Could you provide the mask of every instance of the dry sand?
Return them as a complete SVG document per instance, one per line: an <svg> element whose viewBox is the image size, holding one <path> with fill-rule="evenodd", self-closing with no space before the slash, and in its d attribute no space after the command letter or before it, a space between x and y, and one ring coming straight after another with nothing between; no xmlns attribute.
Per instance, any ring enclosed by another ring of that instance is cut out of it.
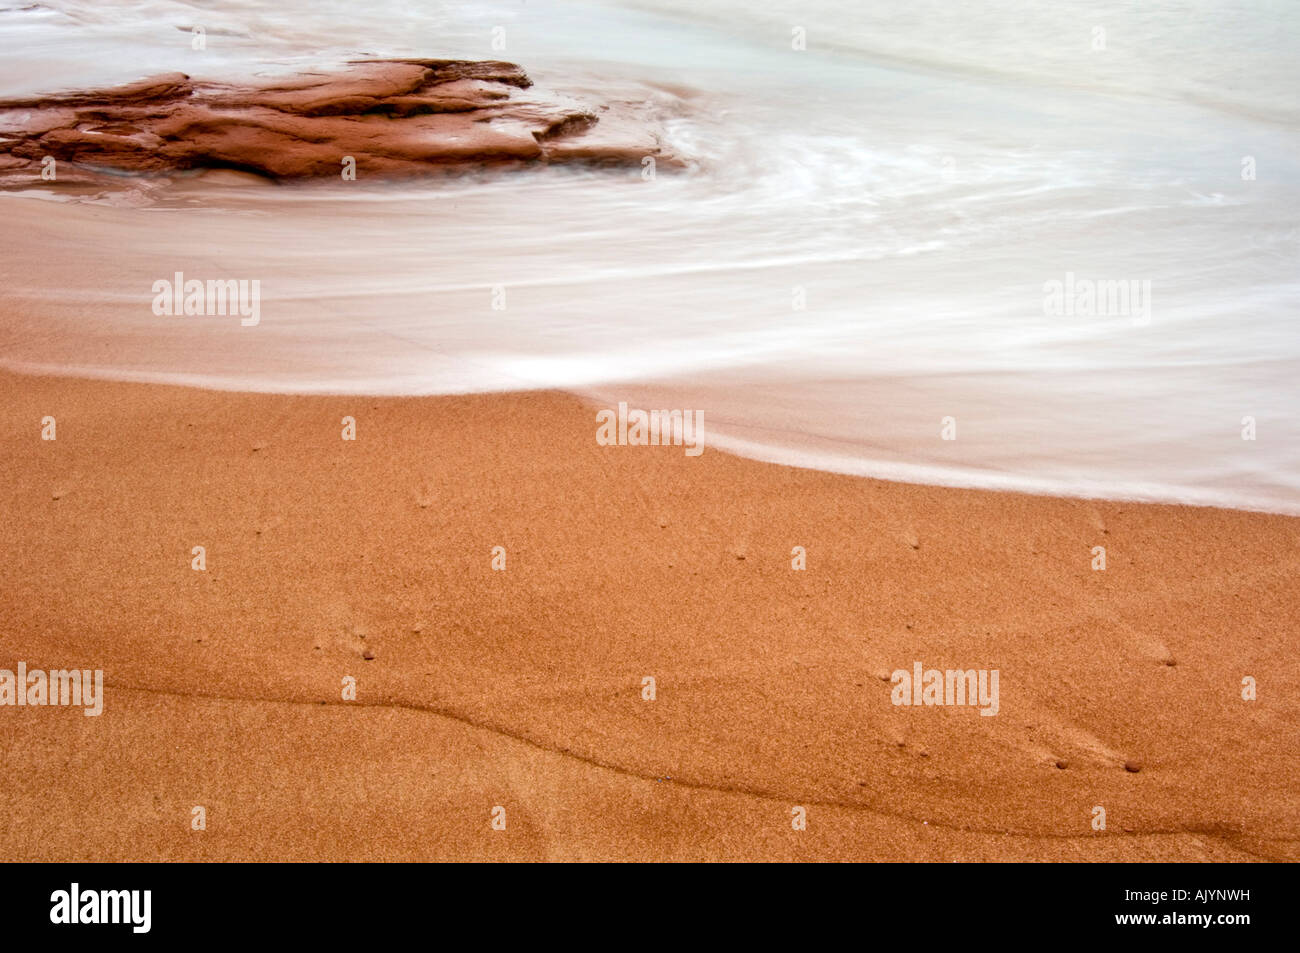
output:
<svg viewBox="0 0 1300 953"><path fill-rule="evenodd" d="M0 857L25 860L462 859L1294 860L1300 858L1300 667L1296 655L1299 519L1224 510L1055 499L885 483L668 448L598 447L593 407L562 393L443 398L286 397L2 374L0 667L103 668L107 689L101 717L61 708L0 708ZM925 666L999 669L1001 711L891 705L890 671ZM57 441L39 439L43 416L57 418ZM339 439L344 415L357 418L358 440ZM791 547L807 548L807 570L791 570ZM207 808L207 830L190 830L193 806ZM1106 546L1108 569L1093 572L1091 548ZM1242 677L1258 679L1258 700L1241 699ZM195 545L206 546L207 571L190 569ZM807 808L807 830L792 830L792 807ZM491 569L492 547L506 547L506 571ZM346 675L357 678L357 701L340 698ZM642 700L642 677L657 679L657 699ZM1091 829L1095 805L1107 809L1106 831ZM495 805L506 808L506 830L489 825Z"/></svg>

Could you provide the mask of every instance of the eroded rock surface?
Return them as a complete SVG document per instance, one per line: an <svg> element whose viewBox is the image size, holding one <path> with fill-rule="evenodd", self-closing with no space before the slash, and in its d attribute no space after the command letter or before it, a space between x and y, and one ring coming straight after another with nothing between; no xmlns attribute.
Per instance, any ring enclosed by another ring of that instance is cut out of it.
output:
<svg viewBox="0 0 1300 953"><path fill-rule="evenodd" d="M0 102L0 180L10 187L41 182L42 164L55 159L58 181L94 180L104 172L154 174L197 169L237 169L278 180L339 176L346 156L354 158L357 176L422 174L435 168L471 164L579 161L639 164L646 155L673 163L646 103L583 104L567 97L539 92L521 67L506 62L412 59L358 61L339 72L302 74L251 86L199 81L177 72L114 88Z"/></svg>

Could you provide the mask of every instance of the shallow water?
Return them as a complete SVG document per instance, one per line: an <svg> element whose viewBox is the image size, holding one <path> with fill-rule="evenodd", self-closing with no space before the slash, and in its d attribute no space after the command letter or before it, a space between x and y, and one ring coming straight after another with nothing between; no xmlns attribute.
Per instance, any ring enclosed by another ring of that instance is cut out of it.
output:
<svg viewBox="0 0 1300 953"><path fill-rule="evenodd" d="M0 196L5 245L0 364L13 368L272 391L421 394L559 387L634 406L703 408L709 443L767 459L903 480L1083 495L1193 502L1300 513L1300 275L1300 119L1295 102L1300 6L1197 2L1131 9L1123 4L887 4L595 3L233 3L200 15L190 5L155 0L111 5L61 2L0 13L0 96L115 83L170 69L212 78L334 65L361 54L502 58L522 63L540 85L590 100L664 90L663 124L691 168L679 173L554 168L415 183L330 182L292 188L196 178L133 201L70 202L29 194ZM245 329L232 317L155 317L151 284L178 271L188 277L260 280L261 323ZM1139 297L1117 315L1053 314L1045 305L1046 283L1136 281ZM204 21L206 50L190 48L196 15ZM791 49L793 28L806 30L807 50ZM942 418L953 417L956 440L941 440ZM1256 440L1241 439L1245 417L1255 420Z"/></svg>

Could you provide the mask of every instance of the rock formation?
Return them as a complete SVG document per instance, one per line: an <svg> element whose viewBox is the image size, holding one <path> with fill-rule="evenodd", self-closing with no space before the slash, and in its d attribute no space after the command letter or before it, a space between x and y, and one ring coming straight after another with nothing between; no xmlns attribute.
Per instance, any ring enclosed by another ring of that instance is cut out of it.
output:
<svg viewBox="0 0 1300 953"><path fill-rule="evenodd" d="M38 181L47 156L59 163L57 179L65 179L63 163L71 164L73 176L94 178L104 172L158 174L197 169L236 169L278 180L339 176L348 155L355 161L356 177L422 174L439 167L508 163L583 161L638 165L646 155L674 162L641 104L627 101L591 107L562 96L538 92L522 68L506 62L410 59L357 61L340 72L302 74L255 85L201 82L179 73L157 76L116 88L0 102L0 176L9 187Z"/></svg>

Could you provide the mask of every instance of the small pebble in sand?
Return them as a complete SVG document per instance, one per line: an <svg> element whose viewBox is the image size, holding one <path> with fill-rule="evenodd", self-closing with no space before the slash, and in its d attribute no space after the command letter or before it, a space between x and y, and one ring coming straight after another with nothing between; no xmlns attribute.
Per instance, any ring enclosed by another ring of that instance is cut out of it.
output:
<svg viewBox="0 0 1300 953"><path fill-rule="evenodd" d="M1142 767L1139 761L1133 760L1129 760L1124 763L1124 770L1130 773L1137 773L1141 771Z"/></svg>
<svg viewBox="0 0 1300 953"><path fill-rule="evenodd" d="M1061 759L1055 762L1056 768L1063 770L1067 768L1068 764L1067 760Z"/></svg>
<svg viewBox="0 0 1300 953"><path fill-rule="evenodd" d="M374 652L370 649L366 647L361 654L363 659L368 660L373 660L375 656Z"/></svg>

